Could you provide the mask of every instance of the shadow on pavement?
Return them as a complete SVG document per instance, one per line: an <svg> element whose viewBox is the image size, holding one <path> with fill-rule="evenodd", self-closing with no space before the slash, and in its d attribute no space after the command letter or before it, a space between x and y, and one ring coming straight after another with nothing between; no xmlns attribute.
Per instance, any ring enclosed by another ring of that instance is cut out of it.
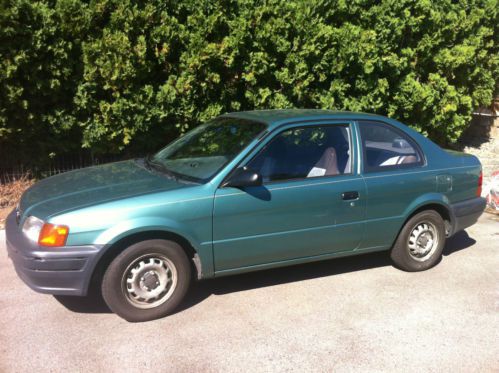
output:
<svg viewBox="0 0 499 373"><path fill-rule="evenodd" d="M346 273L391 265L391 261L387 252L374 253L298 265L231 276L196 282L192 284L187 296L175 313L185 310L200 303L213 294L220 295L253 289L278 285ZM58 301L69 310L78 313L107 313L111 312L104 302L100 293L95 288L88 297L54 296ZM443 252L444 257L472 246L477 242L462 231L447 240Z"/></svg>
<svg viewBox="0 0 499 373"><path fill-rule="evenodd" d="M469 237L468 233L464 230L458 232L453 236L447 239L443 252L443 256L447 256L458 251L465 249L474 245L477 241L470 237Z"/></svg>
<svg viewBox="0 0 499 373"><path fill-rule="evenodd" d="M53 296L56 300L69 310L78 313L85 313L89 314L96 313L111 313L110 309L107 306L104 301L100 292L96 289L92 289L92 291L88 295L84 297L74 296Z"/></svg>
<svg viewBox="0 0 499 373"><path fill-rule="evenodd" d="M310 263L260 271L202 281L193 284L185 300L180 306L177 312L187 309L201 302L212 294L219 295L278 285L324 277L391 265L389 255L385 252L375 253Z"/></svg>

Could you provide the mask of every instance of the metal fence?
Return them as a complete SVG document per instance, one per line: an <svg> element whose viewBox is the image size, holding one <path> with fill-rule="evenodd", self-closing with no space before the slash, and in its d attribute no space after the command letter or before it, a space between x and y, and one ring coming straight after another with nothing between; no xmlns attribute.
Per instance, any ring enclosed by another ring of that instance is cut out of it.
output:
<svg viewBox="0 0 499 373"><path fill-rule="evenodd" d="M121 155L109 155L96 157L89 153L80 153L78 154L67 154L55 157L46 162L42 165L38 165L34 164L30 165L11 159L7 156L0 157L0 184L9 183L24 178L43 178L69 171L86 167L122 160L127 158Z"/></svg>

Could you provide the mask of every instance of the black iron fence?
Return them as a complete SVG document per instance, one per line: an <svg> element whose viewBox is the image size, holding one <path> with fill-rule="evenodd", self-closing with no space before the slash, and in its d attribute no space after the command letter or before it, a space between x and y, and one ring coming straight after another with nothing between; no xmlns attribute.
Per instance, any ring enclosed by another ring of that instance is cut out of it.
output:
<svg viewBox="0 0 499 373"><path fill-rule="evenodd" d="M64 172L91 166L127 159L127 156L119 155L94 156L89 152L83 152L76 154L66 154L50 158L42 164L31 163L27 164L11 158L7 155L0 156L0 184L9 183L24 178L44 178Z"/></svg>

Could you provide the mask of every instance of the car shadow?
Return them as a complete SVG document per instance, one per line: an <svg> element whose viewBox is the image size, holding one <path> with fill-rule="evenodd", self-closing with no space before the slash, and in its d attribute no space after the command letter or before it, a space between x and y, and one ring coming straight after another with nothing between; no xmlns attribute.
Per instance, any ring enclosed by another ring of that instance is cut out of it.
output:
<svg viewBox="0 0 499 373"><path fill-rule="evenodd" d="M54 295L54 298L66 308L71 311L77 313L93 314L98 313L112 313L108 306L106 304L98 287L93 287L86 297L74 296L70 296Z"/></svg>
<svg viewBox="0 0 499 373"><path fill-rule="evenodd" d="M204 281L194 281L185 299L174 313L183 311L200 303L212 295L220 295L295 282L342 274L392 265L388 252L379 252L354 256L279 268L247 273L234 276L222 277ZM111 313L97 288L93 288L89 295L85 297L67 296L55 296L55 299L70 311L78 313ZM447 240L442 255L447 256L470 247L477 242L462 230Z"/></svg>
<svg viewBox="0 0 499 373"><path fill-rule="evenodd" d="M473 246L477 241L470 237L466 231L463 230L458 232L454 235L446 240L446 243L443 251L443 255L446 256Z"/></svg>
<svg viewBox="0 0 499 373"><path fill-rule="evenodd" d="M233 276L222 277L194 283L190 290L188 295L184 301L177 310L178 313L201 302L212 295L220 295L273 286L336 275L392 265L387 251L362 255L315 262L259 271L251 272Z"/></svg>

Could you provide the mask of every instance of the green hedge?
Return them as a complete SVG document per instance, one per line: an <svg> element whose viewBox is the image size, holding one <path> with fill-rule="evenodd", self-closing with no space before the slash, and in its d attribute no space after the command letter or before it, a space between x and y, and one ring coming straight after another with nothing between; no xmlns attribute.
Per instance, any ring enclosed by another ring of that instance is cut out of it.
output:
<svg viewBox="0 0 499 373"><path fill-rule="evenodd" d="M426 134L441 144L454 143L469 123L473 109L490 103L497 87L499 68L497 41L498 0L412 0L359 1L291 0L281 1L218 0L150 1L102 0L86 2L74 0L52 1L0 0L0 147L28 160L42 160L58 154L88 147L96 154L124 152L137 153L153 150L195 125L224 112L262 108L306 107L373 112L394 117Z"/></svg>

